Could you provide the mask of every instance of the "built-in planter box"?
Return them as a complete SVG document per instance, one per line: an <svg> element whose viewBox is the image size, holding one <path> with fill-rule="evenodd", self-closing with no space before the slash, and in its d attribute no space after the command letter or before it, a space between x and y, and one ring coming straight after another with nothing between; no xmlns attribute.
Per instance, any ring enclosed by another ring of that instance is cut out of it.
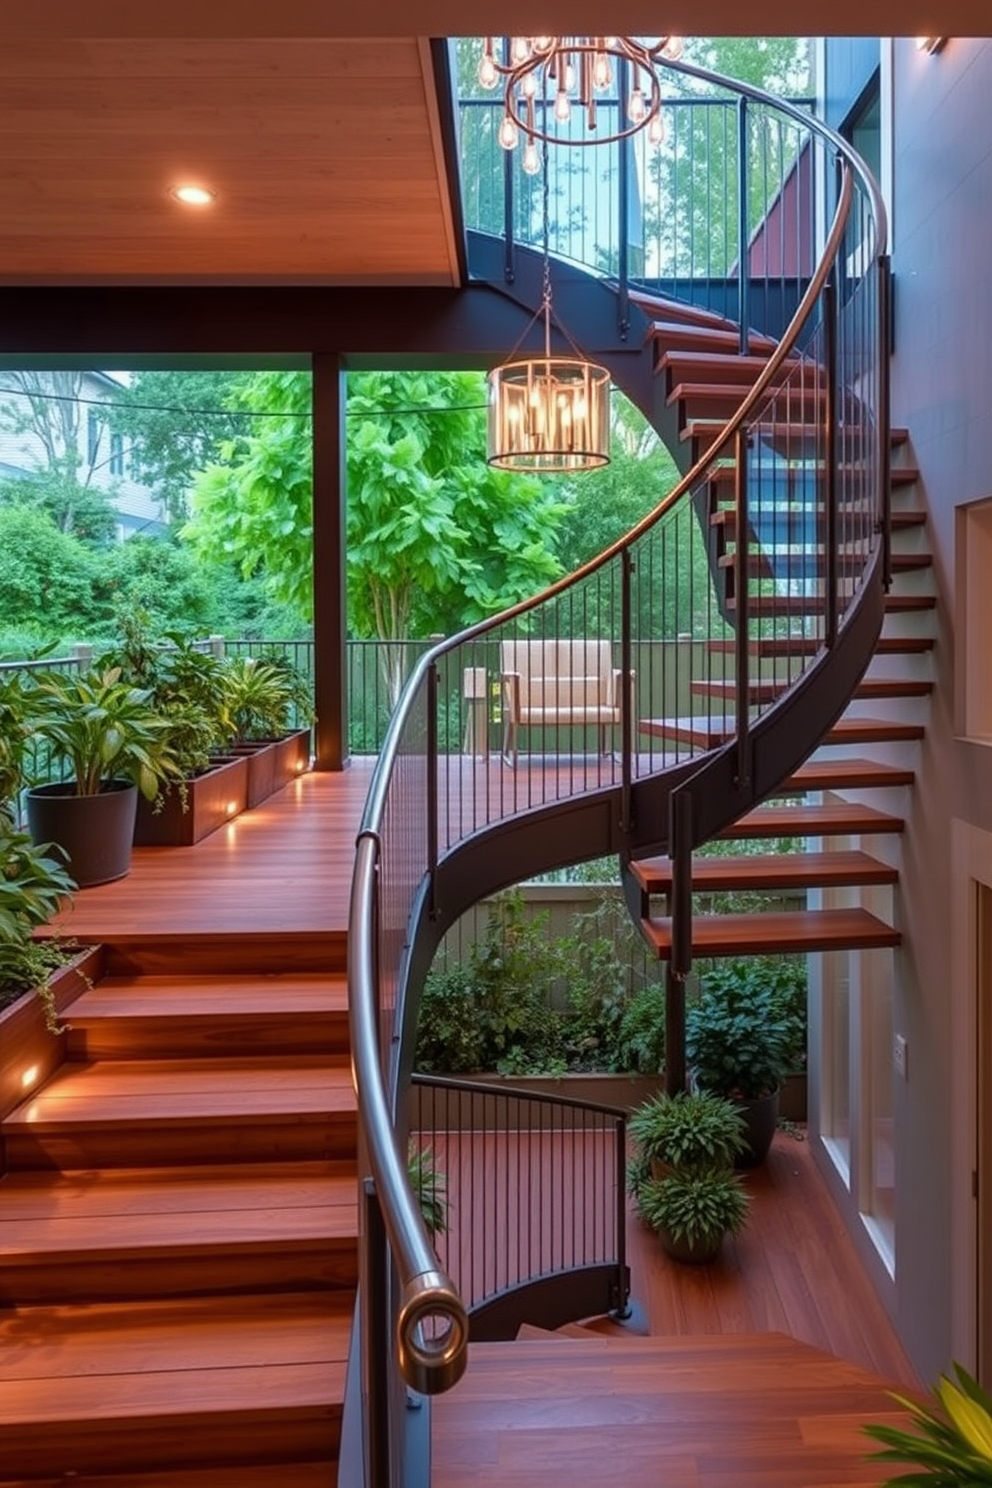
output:
<svg viewBox="0 0 992 1488"><path fill-rule="evenodd" d="M631 1111L663 1088L663 1075L576 1073L559 1076L505 1076L496 1074L458 1075L451 1078L468 1084L496 1086L508 1096L518 1094L525 1098L530 1092L570 1100L580 1100ZM413 1111L420 1110L419 1123L422 1130L469 1130L475 1127L497 1129L508 1117L513 1125L529 1121L537 1129L548 1124L548 1108L535 1101L532 1105L484 1099L479 1091L453 1091L422 1085L413 1090Z"/></svg>
<svg viewBox="0 0 992 1488"><path fill-rule="evenodd" d="M0 1010L0 1121L46 1080L65 1058L65 1034L51 1034L46 1027L44 1004L36 991L28 991ZM57 1014L62 1018L73 1001L103 972L103 951L99 946L81 952L77 958L52 974L49 981ZM2 1171L2 1144L0 1144L0 1171Z"/></svg>
<svg viewBox="0 0 992 1488"><path fill-rule="evenodd" d="M275 788L275 741L268 740L235 743L232 747L232 753L241 757L247 762L247 805L249 809L259 805L271 795Z"/></svg>
<svg viewBox="0 0 992 1488"><path fill-rule="evenodd" d="M186 781L185 810L181 792L174 787L160 798L160 808L139 796L134 841L136 846L189 846L199 841L244 810L247 804L249 764L245 755L220 758L207 770Z"/></svg>
<svg viewBox="0 0 992 1488"><path fill-rule="evenodd" d="M310 764L311 744L311 731L309 727L292 732L274 743L274 788L277 792L307 770Z"/></svg>

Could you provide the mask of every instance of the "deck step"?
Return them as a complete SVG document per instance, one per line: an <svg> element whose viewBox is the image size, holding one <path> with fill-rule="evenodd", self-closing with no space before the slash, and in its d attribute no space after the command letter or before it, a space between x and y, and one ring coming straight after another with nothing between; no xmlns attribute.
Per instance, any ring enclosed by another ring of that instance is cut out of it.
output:
<svg viewBox="0 0 992 1488"><path fill-rule="evenodd" d="M229 1055L265 1052L346 1054L348 1047L347 985L345 975L312 973L262 976L108 976L83 994L73 1003L67 1047L70 1059L126 1059L146 1055L167 1058L208 1054Z"/></svg>
<svg viewBox="0 0 992 1488"><path fill-rule="evenodd" d="M762 805L747 813L716 835L721 839L726 840L778 837L807 837L887 834L903 832L905 823L902 817L856 802L832 802L827 804Z"/></svg>
<svg viewBox="0 0 992 1488"><path fill-rule="evenodd" d="M337 1455L353 1301L346 1291L220 1298L173 1298L160 1302L22 1308L0 1318L0 1468L7 1479L57 1477L79 1481L78 1475L218 1464L230 1468L285 1458L288 1439L300 1460L330 1463Z"/></svg>
<svg viewBox="0 0 992 1488"><path fill-rule="evenodd" d="M839 852L713 856L706 854L694 854L692 866L692 889L698 893L737 891L766 891L890 884L898 881L898 870L863 851ZM630 862L630 869L643 894L652 895L669 894L672 888L673 872L671 859L653 858Z"/></svg>
<svg viewBox="0 0 992 1488"><path fill-rule="evenodd" d="M70 1062L62 1066L40 1091L17 1107L0 1126L8 1168L55 1167L62 1170L104 1166L127 1167L345 1157L354 1152L356 1125L355 1100L349 1068L344 1060L287 1054L280 1057L204 1057L194 1060L116 1060L93 1064Z"/></svg>
<svg viewBox="0 0 992 1488"><path fill-rule="evenodd" d="M640 732L672 741L683 742L702 749L715 749L734 736L735 726L733 717L715 716L711 717L684 717L668 719L639 719L636 725ZM924 725L883 719L844 716L830 729L821 742L825 744L855 744L920 740L925 733Z"/></svg>
<svg viewBox="0 0 992 1488"><path fill-rule="evenodd" d="M8 1172L0 1181L0 1307L41 1303L256 1291L266 1287L309 1291L357 1284L357 1179L353 1162L337 1161L133 1170Z"/></svg>
<svg viewBox="0 0 992 1488"><path fill-rule="evenodd" d="M725 915L695 915L692 920L692 952L697 957L742 956L852 949L864 949L897 946L901 939L900 933L864 909L852 908ZM642 933L660 959L668 959L672 948L672 919L651 917L641 921Z"/></svg>

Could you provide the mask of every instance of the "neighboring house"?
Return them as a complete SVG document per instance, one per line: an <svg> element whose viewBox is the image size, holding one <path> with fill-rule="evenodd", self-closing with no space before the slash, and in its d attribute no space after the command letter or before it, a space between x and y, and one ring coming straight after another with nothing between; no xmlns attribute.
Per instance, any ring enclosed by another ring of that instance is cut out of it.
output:
<svg viewBox="0 0 992 1488"><path fill-rule="evenodd" d="M109 493L115 509L117 535L120 540L139 532L148 536L166 531L161 504L149 486L134 479L131 440L109 429L101 404L113 402L124 382L120 374L86 369L76 374L38 372L30 375L42 390L48 381L52 400L65 395L56 378L76 395L71 414L50 422L49 437L59 454L65 449L65 429L71 430L79 454L78 477L82 484ZM45 469L49 459L49 445L36 428L19 426L29 414L27 394L19 389L16 373L0 373L0 479L23 477Z"/></svg>

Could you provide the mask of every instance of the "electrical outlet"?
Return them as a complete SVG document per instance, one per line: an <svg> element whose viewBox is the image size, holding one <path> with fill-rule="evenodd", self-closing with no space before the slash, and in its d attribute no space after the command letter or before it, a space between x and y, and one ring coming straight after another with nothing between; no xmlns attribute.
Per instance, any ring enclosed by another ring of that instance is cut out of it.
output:
<svg viewBox="0 0 992 1488"><path fill-rule="evenodd" d="M904 1036L897 1034L894 1039L893 1054L894 1069L904 1080L908 1078L908 1051L907 1042Z"/></svg>

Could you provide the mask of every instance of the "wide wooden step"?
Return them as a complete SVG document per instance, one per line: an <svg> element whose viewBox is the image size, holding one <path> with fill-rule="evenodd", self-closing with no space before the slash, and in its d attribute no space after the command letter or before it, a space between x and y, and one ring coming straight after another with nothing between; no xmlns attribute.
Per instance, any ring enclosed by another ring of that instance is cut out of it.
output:
<svg viewBox="0 0 992 1488"><path fill-rule="evenodd" d="M658 364L666 352L671 349L718 351L732 353L740 349L740 334L735 328L728 329L716 324L711 325L688 321L678 320L666 314L665 318L654 320L649 331L649 339L653 339L657 348ZM749 338L749 352L760 356L763 352L770 355L776 344L773 339L753 331Z"/></svg>
<svg viewBox="0 0 992 1488"><path fill-rule="evenodd" d="M726 915L694 915L692 921L692 952L695 957L722 957L890 947L900 944L900 933L863 908L789 911ZM668 959L672 949L672 923L669 917L652 917L641 920L642 933L659 958Z"/></svg>
<svg viewBox="0 0 992 1488"><path fill-rule="evenodd" d="M734 736L735 724L732 717L714 715L710 717L685 717L666 719L640 719L636 725L642 733L684 743L703 749L715 749ZM844 716L830 729L821 742L829 744L862 744L866 743L912 741L923 737L925 730L923 725L892 720Z"/></svg>
<svg viewBox="0 0 992 1488"><path fill-rule="evenodd" d="M722 839L753 839L775 837L821 837L902 833L905 824L902 817L862 804L844 801L822 804L762 805L747 813L716 835Z"/></svg>
<svg viewBox="0 0 992 1488"><path fill-rule="evenodd" d="M684 419L691 421L719 415L726 421L740 407L749 388L738 382L706 382L680 381L671 388L665 400L669 406L680 405ZM807 386L799 384L767 388L761 397L778 396L783 413L787 408L795 417L801 409L811 418L815 417L816 409L824 407L825 391L822 386L811 383Z"/></svg>
<svg viewBox="0 0 992 1488"><path fill-rule="evenodd" d="M692 865L692 888L697 893L736 891L767 891L891 884L898 881L898 870L863 851L718 856L706 854L694 854ZM652 858L631 862L630 869L644 895L668 894L672 891L673 867L669 858Z"/></svg>
<svg viewBox="0 0 992 1488"><path fill-rule="evenodd" d="M186 1168L8 1172L0 1181L0 1307L32 1303L258 1291L264 1288L313 1290L357 1284L357 1179L354 1163L339 1161L193 1166Z"/></svg>
<svg viewBox="0 0 992 1488"><path fill-rule="evenodd" d="M57 1477L75 1481L84 1473L134 1472L213 1464L230 1468L294 1458L326 1464L327 1483L334 1481L353 1302L347 1291L220 1298L171 1298L166 1302L19 1308L0 1318L0 1468L6 1479Z"/></svg>
<svg viewBox="0 0 992 1488"><path fill-rule="evenodd" d="M266 1052L346 1054L348 1047L347 983L344 975L311 973L262 976L227 975L171 976L110 976L99 981L73 1003L67 1046L70 1059L125 1059L146 1056L168 1058L207 1054L230 1055Z"/></svg>
<svg viewBox="0 0 992 1488"><path fill-rule="evenodd" d="M698 383L711 381L723 385L733 383L748 388L754 384L767 365L767 358L753 355L743 356L736 352L729 354L711 350L672 350L663 353L658 363L658 370L666 375L666 384L670 389L681 383ZM787 359L778 375L783 379L803 364L800 359L794 356Z"/></svg>
<svg viewBox="0 0 992 1488"><path fill-rule="evenodd" d="M905 1425L908 1417L894 1406L888 1381L782 1334L746 1335L721 1331L705 1337L651 1338L540 1338L475 1346L466 1383L433 1402L432 1488L544 1488L557 1472L574 1488L793 1488L812 1484L875 1488L881 1476L878 1463L867 1462L863 1425L870 1420ZM686 1275L682 1288L707 1287L707 1279Z"/></svg>
<svg viewBox="0 0 992 1488"><path fill-rule="evenodd" d="M356 1130L355 1101L348 1065L342 1060L298 1056L174 1059L64 1064L44 1088L17 1107L0 1126L8 1168L56 1167L62 1170L104 1166L128 1167L353 1156Z"/></svg>

